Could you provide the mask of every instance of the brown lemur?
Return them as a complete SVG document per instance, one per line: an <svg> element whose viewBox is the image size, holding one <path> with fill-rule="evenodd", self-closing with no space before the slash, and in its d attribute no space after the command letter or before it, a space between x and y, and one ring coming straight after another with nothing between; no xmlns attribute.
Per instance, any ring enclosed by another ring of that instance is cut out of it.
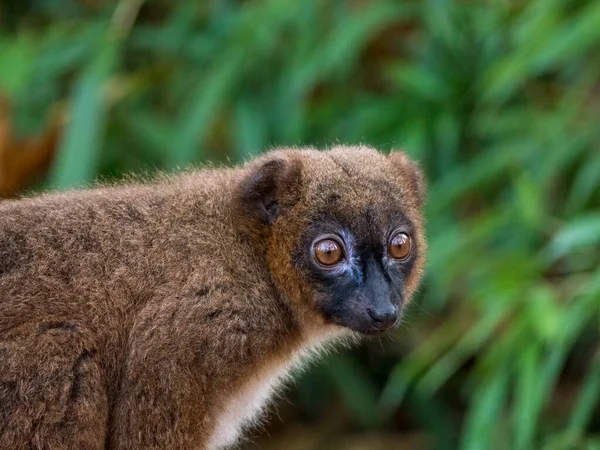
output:
<svg viewBox="0 0 600 450"><path fill-rule="evenodd" d="M183 449L206 450L225 448L235 443L244 427L255 421L274 389L305 354L339 337L378 333L393 326L415 290L423 270L426 247L421 209L426 189L420 169L400 151L385 155L366 147L335 147L323 152L311 149L286 149L269 152L239 168L205 169L144 183L96 188L0 202L0 450L52 449Z"/></svg>

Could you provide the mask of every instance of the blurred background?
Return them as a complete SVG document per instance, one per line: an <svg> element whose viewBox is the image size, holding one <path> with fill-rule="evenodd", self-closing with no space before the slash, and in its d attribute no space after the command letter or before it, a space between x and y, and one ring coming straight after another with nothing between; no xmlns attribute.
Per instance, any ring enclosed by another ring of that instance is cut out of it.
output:
<svg viewBox="0 0 600 450"><path fill-rule="evenodd" d="M417 449L600 449L600 34L600 1L567 0L346 0L0 0L0 197L10 197L42 189L65 189L134 172L173 170L206 161L240 161L274 146L299 145L369 144L383 151L402 147L421 163L431 183L427 210L430 253L425 283L401 326L392 336L373 340L359 348L330 355L303 373L280 400L264 430L256 430L243 449L340 450Z"/></svg>

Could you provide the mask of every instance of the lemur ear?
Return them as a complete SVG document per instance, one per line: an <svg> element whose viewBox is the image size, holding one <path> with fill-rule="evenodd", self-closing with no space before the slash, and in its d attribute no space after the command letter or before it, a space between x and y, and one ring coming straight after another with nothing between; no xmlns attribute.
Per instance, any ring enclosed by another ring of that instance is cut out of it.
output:
<svg viewBox="0 0 600 450"><path fill-rule="evenodd" d="M417 201L419 207L423 205L425 201L427 193L427 188L424 175L419 165L408 157L403 151L393 151L389 153L389 158L392 163L400 172L402 179L406 180L406 184L408 188L413 194Z"/></svg>
<svg viewBox="0 0 600 450"><path fill-rule="evenodd" d="M242 210L249 216L253 217L265 225L270 225L279 217L285 207L291 204L297 196L300 180L301 162L291 157L283 156L277 156L272 159L250 166L250 173L242 183L239 197Z"/></svg>

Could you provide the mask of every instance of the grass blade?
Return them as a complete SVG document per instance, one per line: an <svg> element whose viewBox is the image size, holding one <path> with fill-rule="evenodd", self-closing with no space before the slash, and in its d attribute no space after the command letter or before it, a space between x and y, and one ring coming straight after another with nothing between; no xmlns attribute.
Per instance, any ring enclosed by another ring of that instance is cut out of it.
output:
<svg viewBox="0 0 600 450"><path fill-rule="evenodd" d="M108 80L116 64L119 55L117 41L107 40L77 81L73 91L71 113L71 120L66 130L56 159L53 165L50 177L50 182L56 189L68 189L91 182L96 176L99 158L102 145L107 108L104 92Z"/></svg>

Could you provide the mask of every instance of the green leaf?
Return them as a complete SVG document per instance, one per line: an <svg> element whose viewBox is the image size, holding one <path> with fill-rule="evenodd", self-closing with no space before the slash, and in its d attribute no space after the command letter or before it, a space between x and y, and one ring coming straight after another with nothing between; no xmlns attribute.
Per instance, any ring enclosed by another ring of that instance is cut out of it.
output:
<svg viewBox="0 0 600 450"><path fill-rule="evenodd" d="M82 185L93 181L96 176L102 143L107 110L105 95L106 84L114 69L119 57L119 46L116 40L107 40L97 54L83 72L74 87L71 102L70 121L64 134L57 157L51 171L50 182L56 189L67 189Z"/></svg>
<svg viewBox="0 0 600 450"><path fill-rule="evenodd" d="M549 247L549 256L554 259L564 256L571 252L585 247L592 248L600 244L600 213L591 213L584 216L576 217L563 226L554 237Z"/></svg>
<svg viewBox="0 0 600 450"><path fill-rule="evenodd" d="M474 450L489 449L491 444L495 442L495 435L502 420L502 414L506 400L508 387L508 370L503 367L490 374L490 378L482 383L472 395L462 435L460 449L465 450Z"/></svg>
<svg viewBox="0 0 600 450"><path fill-rule="evenodd" d="M235 125L236 153L238 160L244 160L250 156L259 154L266 144L266 122L253 103L245 99L243 99L236 104L235 111Z"/></svg>
<svg viewBox="0 0 600 450"><path fill-rule="evenodd" d="M574 436L581 436L590 422L593 415L598 409L600 394L600 357L596 356L591 362L585 381L581 386L579 395L569 421L568 432Z"/></svg>
<svg viewBox="0 0 600 450"><path fill-rule="evenodd" d="M538 413L536 393L539 386L538 381L540 371L538 366L540 353L540 346L534 341L525 345L518 356L517 367L517 382L513 412L515 435L514 450L525 450L534 448L534 439L538 421Z"/></svg>
<svg viewBox="0 0 600 450"><path fill-rule="evenodd" d="M404 64L393 67L390 71L390 77L397 85L401 89L405 90L407 94L421 97L425 100L437 103L441 103L445 101L448 93L444 80L427 68L411 64Z"/></svg>
<svg viewBox="0 0 600 450"><path fill-rule="evenodd" d="M594 152L590 152L590 157L585 161L576 177L574 178L573 187L567 202L568 208L568 212L572 214L582 208L588 202L592 196L600 190L600 160Z"/></svg>
<svg viewBox="0 0 600 450"><path fill-rule="evenodd" d="M416 389L431 396L452 376L458 371L467 358L474 356L477 350L483 347L486 342L495 331L499 323L511 312L504 303L498 302L485 311L480 319L471 329L466 331L463 337L442 357L434 363L431 367L416 384Z"/></svg>
<svg viewBox="0 0 600 450"><path fill-rule="evenodd" d="M37 55L38 45L36 39L32 36L28 34L22 34L14 37L0 36L0 91L3 91L12 97L17 97L23 95L31 76Z"/></svg>
<svg viewBox="0 0 600 450"><path fill-rule="evenodd" d="M202 154L201 150L210 129L217 119L234 88L237 80L242 76L243 69L244 54L236 51L221 59L216 69L211 72L198 83L194 91L190 96L189 103L182 108L181 118L176 125L175 140L167 161L169 167L181 167L199 159Z"/></svg>
<svg viewBox="0 0 600 450"><path fill-rule="evenodd" d="M552 345L560 335L560 331L562 324L564 311L559 306L559 300L554 290L548 285L542 284L536 286L531 290L525 303L531 325L533 329L537 332L539 342L544 342Z"/></svg>

